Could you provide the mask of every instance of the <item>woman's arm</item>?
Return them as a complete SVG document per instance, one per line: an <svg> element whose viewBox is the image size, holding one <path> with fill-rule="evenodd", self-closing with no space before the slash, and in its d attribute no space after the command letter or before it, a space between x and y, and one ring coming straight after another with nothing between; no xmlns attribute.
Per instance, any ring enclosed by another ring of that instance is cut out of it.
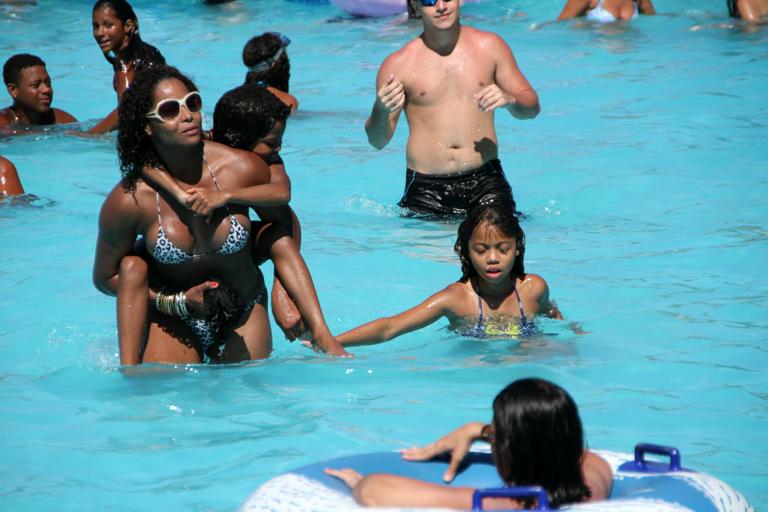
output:
<svg viewBox="0 0 768 512"><path fill-rule="evenodd" d="M449 487L391 474L372 474L364 477L354 470L347 468L337 470L329 468L324 473L340 479L346 483L352 490L355 500L361 505L371 507L406 507L421 508L428 507L432 508L441 507L467 510L471 508L474 489L466 487Z"/></svg>
<svg viewBox="0 0 768 512"><path fill-rule="evenodd" d="M567 2L559 16L557 18L558 21L574 18L575 17L584 15L588 9L590 4L590 0L567 0Z"/></svg>
<svg viewBox="0 0 768 512"><path fill-rule="evenodd" d="M137 236L139 228L140 212L135 203L135 196L125 191L119 182L113 189L102 206L99 218L99 227L93 271L93 283L101 292L111 296L116 296L120 261L130 253Z"/></svg>
<svg viewBox="0 0 768 512"><path fill-rule="evenodd" d="M451 304L455 298L456 292L452 285L430 297L418 305L406 311L394 316L380 318L362 325L344 333L336 338L344 346L370 345L390 340L398 336L424 327L431 324L447 313L451 308Z"/></svg>
<svg viewBox="0 0 768 512"><path fill-rule="evenodd" d="M443 454L450 453L450 463L443 476L444 482L451 482L455 477L459 466L468 452L473 442L482 438L483 429L487 425L480 422L470 422L442 437L435 442L422 447L414 447L402 451L403 459L414 461L426 461Z"/></svg>

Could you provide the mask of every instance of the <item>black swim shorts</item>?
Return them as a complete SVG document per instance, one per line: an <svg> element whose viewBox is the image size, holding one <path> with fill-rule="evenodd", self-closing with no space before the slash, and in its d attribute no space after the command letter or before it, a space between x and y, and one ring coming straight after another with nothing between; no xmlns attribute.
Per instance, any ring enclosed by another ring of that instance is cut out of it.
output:
<svg viewBox="0 0 768 512"><path fill-rule="evenodd" d="M407 169L406 176L405 192L398 205L408 210L406 216L418 215L446 217L454 217L465 216L474 206L506 201L516 210L511 188L505 176L499 160L495 158L475 169L452 174L440 175L430 175L419 173L411 169Z"/></svg>

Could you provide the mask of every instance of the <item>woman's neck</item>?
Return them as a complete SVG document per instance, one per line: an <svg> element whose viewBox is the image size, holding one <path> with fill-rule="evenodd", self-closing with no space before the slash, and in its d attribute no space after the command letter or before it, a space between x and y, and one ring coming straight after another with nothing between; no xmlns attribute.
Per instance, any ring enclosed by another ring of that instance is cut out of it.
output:
<svg viewBox="0 0 768 512"><path fill-rule="evenodd" d="M166 171L170 174L177 180L183 183L191 185L197 184L203 176L204 154L204 142L201 141L199 145L190 147L166 146L155 144L155 149Z"/></svg>

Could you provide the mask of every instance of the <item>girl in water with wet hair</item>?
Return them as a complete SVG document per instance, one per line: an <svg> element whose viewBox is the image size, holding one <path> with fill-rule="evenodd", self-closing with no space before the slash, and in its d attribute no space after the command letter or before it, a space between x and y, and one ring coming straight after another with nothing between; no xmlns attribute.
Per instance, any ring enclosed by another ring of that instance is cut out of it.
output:
<svg viewBox="0 0 768 512"><path fill-rule="evenodd" d="M113 86L118 95L118 104L124 91L129 87L137 73L155 66L165 65L165 59L157 48L143 41L140 36L138 19L131 5L125 0L97 0L92 10L92 24L93 36L107 60L114 69ZM104 119L88 131L92 133L104 133L117 129L118 121L117 108Z"/></svg>
<svg viewBox="0 0 768 512"><path fill-rule="evenodd" d="M549 298L549 289L545 279L524 271L525 237L511 204L500 202L474 208L459 227L455 250L461 261L462 277L416 306L394 316L377 319L353 329L336 338L345 346L376 344L431 324L444 316L459 334L481 338L495 336L513 338L532 335L537 332L533 319L538 314L562 320L561 313Z"/></svg>
<svg viewBox="0 0 768 512"><path fill-rule="evenodd" d="M298 100L289 92L290 64L287 52L287 47L291 42L285 35L275 32L268 32L252 38L244 45L242 56L243 63L248 69L245 80L245 84L253 83L264 87L290 107L292 112L298 108Z"/></svg>
<svg viewBox="0 0 768 512"><path fill-rule="evenodd" d="M450 462L444 477L445 482L452 481L460 464L474 441L490 442L495 467L504 484L511 486L540 486L547 490L550 506L554 509L567 504L608 499L612 485L612 470L604 459L586 449L581 421L574 399L561 387L544 379L524 378L513 382L500 392L493 401L493 418L490 424L474 422L465 425L427 446L403 450L403 457L408 460L422 461L450 453ZM441 507L467 510L471 508L474 489L467 487L450 487L389 474L374 474L364 477L352 469L326 469L326 473L341 479L352 489L355 499L362 505L384 507ZM485 498L484 509L525 509L536 505L530 501L511 498Z"/></svg>

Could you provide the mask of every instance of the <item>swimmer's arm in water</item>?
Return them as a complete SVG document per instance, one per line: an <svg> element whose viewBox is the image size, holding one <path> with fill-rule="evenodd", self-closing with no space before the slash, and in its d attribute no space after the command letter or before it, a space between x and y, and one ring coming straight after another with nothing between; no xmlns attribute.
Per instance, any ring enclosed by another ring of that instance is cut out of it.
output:
<svg viewBox="0 0 768 512"><path fill-rule="evenodd" d="M495 82L484 87L474 95L478 108L485 112L504 107L517 119L530 119L536 117L540 112L541 108L539 102L538 95L520 70L510 48L503 39L495 34L488 34L482 44L486 53L493 56L496 63Z"/></svg>
<svg viewBox="0 0 768 512"><path fill-rule="evenodd" d="M649 15L653 15L657 13L653 5L652 0L638 0L638 12L642 14Z"/></svg>
<svg viewBox="0 0 768 512"><path fill-rule="evenodd" d="M394 316L381 318L369 322L337 336L337 340L344 346L351 346L370 345L388 341L403 334L426 327L439 319L452 313L455 300L459 289L455 283L428 298L417 306Z"/></svg>
<svg viewBox="0 0 768 512"><path fill-rule="evenodd" d="M87 133L96 134L101 134L110 132L116 130L118 126L118 113L117 109L115 109L96 125L90 129L89 129Z"/></svg>
<svg viewBox="0 0 768 512"><path fill-rule="evenodd" d="M590 4L590 0L567 0L567 2L559 16L557 17L557 21L567 20L575 17L584 15L588 9Z"/></svg>
<svg viewBox="0 0 768 512"><path fill-rule="evenodd" d="M538 314L541 314L553 319L562 320L563 316L555 301L550 299L549 294L549 289L548 285L544 279L537 276L541 282L537 284L538 302Z"/></svg>
<svg viewBox="0 0 768 512"><path fill-rule="evenodd" d="M377 93L370 117L366 120L365 129L370 144L377 149L381 149L387 145L393 136L401 113L405 105L406 97L404 85L395 75L399 51L386 59L379 70L376 81L376 89Z"/></svg>
<svg viewBox="0 0 768 512"><path fill-rule="evenodd" d="M437 508L441 507L468 510L472 508L472 499L475 489L467 487L450 487L391 474L380 473L368 475L364 477L350 468L336 469L326 468L325 473L344 481L352 490L354 498L358 504L370 507Z"/></svg>

